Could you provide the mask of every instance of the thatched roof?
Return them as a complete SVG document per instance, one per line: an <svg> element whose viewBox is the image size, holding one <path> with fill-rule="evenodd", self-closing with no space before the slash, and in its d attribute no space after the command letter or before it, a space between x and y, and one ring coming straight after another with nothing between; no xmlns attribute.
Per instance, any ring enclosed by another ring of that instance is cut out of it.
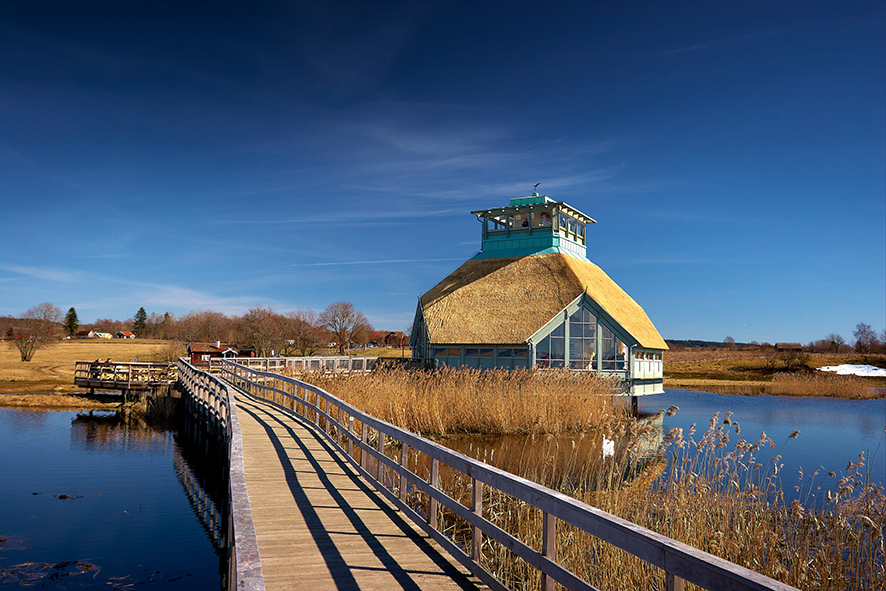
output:
<svg viewBox="0 0 886 591"><path fill-rule="evenodd" d="M443 344L521 344L583 292L589 295L644 347L667 350L667 346L641 307L596 265L564 254L554 253L521 257L470 259L421 297L421 301L431 342Z"/></svg>

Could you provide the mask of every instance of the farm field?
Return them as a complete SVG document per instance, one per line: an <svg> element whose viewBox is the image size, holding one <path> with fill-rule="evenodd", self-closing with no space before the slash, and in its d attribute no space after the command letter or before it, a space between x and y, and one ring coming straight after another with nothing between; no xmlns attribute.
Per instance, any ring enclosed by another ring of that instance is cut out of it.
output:
<svg viewBox="0 0 886 591"><path fill-rule="evenodd" d="M0 343L0 393L30 394L35 393L69 393L77 390L73 383L75 362L110 358L115 361L167 361L181 353L178 342L157 340L101 339L80 339L76 340L64 340L37 351L31 361L22 363L18 350L11 342Z"/></svg>

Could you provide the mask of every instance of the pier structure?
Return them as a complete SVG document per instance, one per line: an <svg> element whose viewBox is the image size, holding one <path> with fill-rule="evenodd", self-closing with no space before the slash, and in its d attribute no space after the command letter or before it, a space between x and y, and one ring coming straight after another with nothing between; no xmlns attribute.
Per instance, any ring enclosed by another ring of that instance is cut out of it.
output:
<svg viewBox="0 0 886 591"><path fill-rule="evenodd" d="M792 587L627 521L560 493L474 459L367 414L306 381L223 360L213 376L180 359L177 376L192 416L204 422L208 443L215 437L227 454L230 485L228 531L230 563L229 588L256 591L260 589L507 589L483 561L487 544L498 544L536 570L544 591L556 588L590 591L596 589L557 560L558 539L580 530L662 569L662 589L681 591L687 581L705 589L797 591ZM497 504L508 498L539 512L539 548L495 519Z"/></svg>

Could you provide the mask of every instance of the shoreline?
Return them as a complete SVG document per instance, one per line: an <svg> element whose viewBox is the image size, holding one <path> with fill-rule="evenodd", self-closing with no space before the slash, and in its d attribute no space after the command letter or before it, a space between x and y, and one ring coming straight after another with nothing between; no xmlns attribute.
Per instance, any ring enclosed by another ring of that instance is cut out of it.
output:
<svg viewBox="0 0 886 591"><path fill-rule="evenodd" d="M0 393L0 408L52 410L104 410L113 411L122 409L125 405L121 395L101 394L91 395L85 392L77 393L45 392L34 392Z"/></svg>

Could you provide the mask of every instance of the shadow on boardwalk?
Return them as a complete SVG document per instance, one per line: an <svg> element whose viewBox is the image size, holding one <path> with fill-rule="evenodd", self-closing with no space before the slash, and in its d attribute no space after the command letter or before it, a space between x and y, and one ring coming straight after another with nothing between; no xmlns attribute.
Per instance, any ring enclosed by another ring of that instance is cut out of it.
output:
<svg viewBox="0 0 886 591"><path fill-rule="evenodd" d="M238 406L243 433L245 473L267 589L305 588L347 590L372 589L439 589L470 590L484 588L453 564L426 536L415 529L364 482L322 436L294 417L264 403L238 396Z"/></svg>

